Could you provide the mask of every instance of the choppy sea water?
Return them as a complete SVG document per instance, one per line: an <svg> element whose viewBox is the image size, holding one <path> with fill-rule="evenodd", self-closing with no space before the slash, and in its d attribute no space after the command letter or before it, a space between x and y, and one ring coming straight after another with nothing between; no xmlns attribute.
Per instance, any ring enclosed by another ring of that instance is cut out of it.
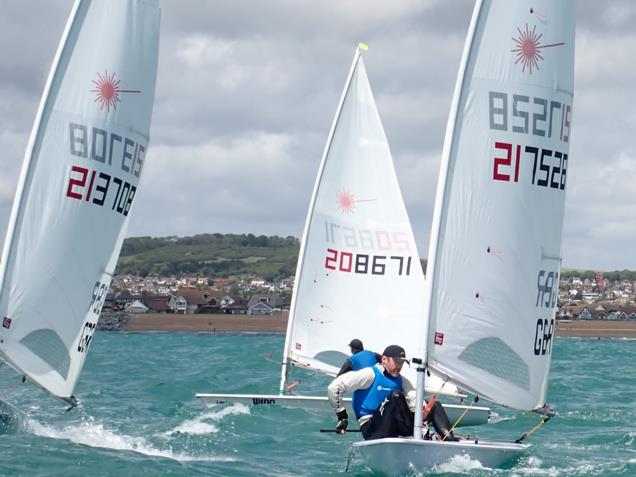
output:
<svg viewBox="0 0 636 477"><path fill-rule="evenodd" d="M270 353L279 360L284 340L283 335L265 334L127 333L98 332L95 337L76 394L81 402L80 407L66 414L60 403L28 383L24 384L7 366L0 368L0 392L28 414L21 424L0 428L0 475L5 476L293 476L321 476L343 474L350 444L360 437L352 432L344 437L321 433L318 429L334 427L336 417L302 411L235 405L207 408L193 396L197 392L276 393L280 366L263 358ZM554 344L549 401L557 406L558 415L528 439L533 445L523 460L506 469L486 469L477 461L457 458L425 475L516 476L636 476L636 340L558 338ZM502 422L469 430L475 436L513 440L537 424L537 417L499 408ZM296 375L303 381L298 388L306 394L323 394L328 379L310 373ZM347 475L363 476L372 475L355 457Z"/></svg>

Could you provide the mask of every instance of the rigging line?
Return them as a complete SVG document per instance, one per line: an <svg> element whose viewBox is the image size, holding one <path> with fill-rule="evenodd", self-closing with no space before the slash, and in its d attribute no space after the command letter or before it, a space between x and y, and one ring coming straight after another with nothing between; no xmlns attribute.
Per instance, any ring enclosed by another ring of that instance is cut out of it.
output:
<svg viewBox="0 0 636 477"><path fill-rule="evenodd" d="M282 365L283 363L273 359L273 357L271 353L268 353L263 356L263 358L267 361L277 365Z"/></svg>
<svg viewBox="0 0 636 477"><path fill-rule="evenodd" d="M12 402L21 389L19 385L17 386L11 386L10 389L6 390L0 398L0 401L5 404L12 409L17 412L26 417L26 412L16 406ZM20 379L20 383L26 383L26 376L23 375ZM5 363L2 361L0 361L0 367ZM13 369L9 364L8 369Z"/></svg>
<svg viewBox="0 0 636 477"><path fill-rule="evenodd" d="M437 400L437 393L441 392L448 381L448 377L443 381L441 386L436 393L432 395L430 400L429 400L424 408L423 413L423 418L425 421L426 417ZM427 373L430 378L430 370L427 370Z"/></svg>
<svg viewBox="0 0 636 477"><path fill-rule="evenodd" d="M3 400L5 398L9 399L13 399L16 394L20 391L20 387L19 385L17 386L11 386L11 388L8 393L3 396ZM25 382L25 378L23 375L20 379L20 384L24 383Z"/></svg>
<svg viewBox="0 0 636 477"><path fill-rule="evenodd" d="M348 452L346 465L344 470L345 474L349 470L351 462L355 454L355 450L354 448L350 448Z"/></svg>
<svg viewBox="0 0 636 477"><path fill-rule="evenodd" d="M541 420L542 421L530 430L522 435L522 436L513 442L517 443L520 443L532 434L537 430L543 425L548 422L551 418L550 416L546 416Z"/></svg>
<svg viewBox="0 0 636 477"><path fill-rule="evenodd" d="M324 433L338 433L341 432L335 429L320 429L319 432ZM359 429L347 429L345 433L358 433L363 432Z"/></svg>
<svg viewBox="0 0 636 477"><path fill-rule="evenodd" d="M73 411L79 414L79 418L83 421L89 420L91 417L83 406L81 402L74 397L69 398L59 398L69 406L60 413L47 421L53 423L57 423L63 419L64 419L66 415Z"/></svg>
<svg viewBox="0 0 636 477"><path fill-rule="evenodd" d="M471 408L473 405L479 401L479 396L476 395L473 400L466 408L462 413L457 419L453 425L445 434L442 439L442 441L445 441L450 434L450 433L454 431L455 428Z"/></svg>
<svg viewBox="0 0 636 477"><path fill-rule="evenodd" d="M12 403L13 398L17 391L17 390L7 395L0 397L0 407L4 406L8 408L12 411L16 413L19 417L24 418L28 417L27 413ZM4 412L0 412L0 414L5 414Z"/></svg>

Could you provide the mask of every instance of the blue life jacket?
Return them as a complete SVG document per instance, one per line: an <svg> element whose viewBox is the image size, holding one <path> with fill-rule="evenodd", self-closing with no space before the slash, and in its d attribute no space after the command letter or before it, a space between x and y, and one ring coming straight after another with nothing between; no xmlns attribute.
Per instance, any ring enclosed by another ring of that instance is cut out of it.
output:
<svg viewBox="0 0 636 477"><path fill-rule="evenodd" d="M356 371L367 367L374 366L378 361L375 353L367 350L363 350L350 356L349 359L352 364L352 370Z"/></svg>
<svg viewBox="0 0 636 477"><path fill-rule="evenodd" d="M375 378L372 384L369 388L354 391L353 395L352 406L357 418L367 415L372 415L377 411L384 400L390 396L393 391L403 391L402 379L399 375L395 378L386 376L378 366L373 366L373 370L375 374Z"/></svg>

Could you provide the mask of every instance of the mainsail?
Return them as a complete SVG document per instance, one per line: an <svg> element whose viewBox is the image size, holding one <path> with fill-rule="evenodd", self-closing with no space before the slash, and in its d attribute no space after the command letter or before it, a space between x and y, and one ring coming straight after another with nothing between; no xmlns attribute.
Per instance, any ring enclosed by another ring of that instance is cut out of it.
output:
<svg viewBox="0 0 636 477"><path fill-rule="evenodd" d="M0 357L55 396L70 398L83 365L117 260L146 159L157 68L160 13L157 0L134 0L118 2L80 0L75 3L51 69L27 149L5 241L0 270Z"/></svg>
<svg viewBox="0 0 636 477"><path fill-rule="evenodd" d="M533 410L545 404L555 323L554 319L561 260L561 242L568 171L572 113L574 57L574 3L569 1L543 0L531 2L485 0L476 4L447 130L429 253L428 294L430 307L428 358L430 367L459 385L495 402L522 410Z"/></svg>
<svg viewBox="0 0 636 477"><path fill-rule="evenodd" d="M425 282L408 216L402 198L386 136L378 113L360 52L357 49L333 124L316 180L301 246L283 360L297 365L335 374L347 356L343 352L352 338L360 338L367 349L380 352L389 344L398 343L413 354L418 348L418 339L426 333L426 323L422 318L424 307L423 299ZM285 391L286 370L284 365L280 393ZM450 384L447 391L452 392L456 388Z"/></svg>

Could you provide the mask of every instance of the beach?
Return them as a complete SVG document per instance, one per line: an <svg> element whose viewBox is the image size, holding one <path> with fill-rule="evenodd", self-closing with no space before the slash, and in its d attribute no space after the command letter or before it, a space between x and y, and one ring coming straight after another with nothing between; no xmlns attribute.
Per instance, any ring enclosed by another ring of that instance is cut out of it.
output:
<svg viewBox="0 0 636 477"><path fill-rule="evenodd" d="M193 314L186 315L164 314L149 314L127 315L128 321L120 329L124 331L176 331L199 332L258 332L285 333L287 325L287 314L263 315ZM566 337L613 338L636 338L636 321L601 321L563 320L557 322L556 335Z"/></svg>
<svg viewBox="0 0 636 477"><path fill-rule="evenodd" d="M636 338L636 321L616 321L594 320L557 320L556 336L569 337L609 338Z"/></svg>
<svg viewBox="0 0 636 477"><path fill-rule="evenodd" d="M219 314L146 314L128 315L128 321L121 329L125 331L175 331L198 332L262 332L285 333L287 325L287 313L271 315L241 315Z"/></svg>

